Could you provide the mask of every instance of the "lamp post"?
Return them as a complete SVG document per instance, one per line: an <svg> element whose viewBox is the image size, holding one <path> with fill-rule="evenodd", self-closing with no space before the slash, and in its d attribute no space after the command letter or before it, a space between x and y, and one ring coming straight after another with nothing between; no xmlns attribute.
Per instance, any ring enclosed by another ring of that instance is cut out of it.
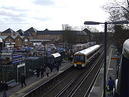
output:
<svg viewBox="0 0 129 97"><path fill-rule="evenodd" d="M121 21L109 22L101 22L89 21L85 21L84 24L87 25L95 25L104 24L104 76L103 89L103 97L106 97L106 76L107 68L106 70L107 66L107 62L106 64L107 60L106 61L107 52L107 25L110 24L128 24L129 22L125 20Z"/></svg>

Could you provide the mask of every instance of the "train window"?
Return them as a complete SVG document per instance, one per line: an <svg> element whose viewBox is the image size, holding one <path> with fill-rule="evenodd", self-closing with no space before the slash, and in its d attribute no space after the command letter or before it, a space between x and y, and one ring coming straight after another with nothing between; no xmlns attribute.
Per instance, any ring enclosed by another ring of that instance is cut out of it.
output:
<svg viewBox="0 0 129 97"><path fill-rule="evenodd" d="M85 56L81 55L78 55L74 56L74 62L85 62Z"/></svg>

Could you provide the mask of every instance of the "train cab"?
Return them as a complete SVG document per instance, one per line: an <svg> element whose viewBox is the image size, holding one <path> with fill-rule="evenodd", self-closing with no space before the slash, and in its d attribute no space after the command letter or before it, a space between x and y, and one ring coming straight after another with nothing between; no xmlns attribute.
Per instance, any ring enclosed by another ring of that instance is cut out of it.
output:
<svg viewBox="0 0 129 97"><path fill-rule="evenodd" d="M86 64L85 59L86 61L86 56L82 54L77 54L79 55L75 55L74 58L74 67L80 66L81 67L85 67L85 62Z"/></svg>

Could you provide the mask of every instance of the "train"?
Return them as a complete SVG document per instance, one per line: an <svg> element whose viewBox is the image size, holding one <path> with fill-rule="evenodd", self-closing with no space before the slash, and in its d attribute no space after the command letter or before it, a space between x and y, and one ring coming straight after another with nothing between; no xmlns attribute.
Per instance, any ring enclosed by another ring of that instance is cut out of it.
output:
<svg viewBox="0 0 129 97"><path fill-rule="evenodd" d="M117 81L116 79L116 84L115 97L129 97L129 39L128 39L124 42L121 56L119 67L119 73Z"/></svg>
<svg viewBox="0 0 129 97"><path fill-rule="evenodd" d="M74 52L78 52L77 51L85 49L96 44L96 42L89 42L85 43L82 43L84 44L80 43L72 46Z"/></svg>
<svg viewBox="0 0 129 97"><path fill-rule="evenodd" d="M95 45L93 46L92 46L86 49L76 52L73 57L73 63L74 67L83 67L81 68L85 67L86 67L86 66L93 58L98 52L99 48L100 50L101 45Z"/></svg>

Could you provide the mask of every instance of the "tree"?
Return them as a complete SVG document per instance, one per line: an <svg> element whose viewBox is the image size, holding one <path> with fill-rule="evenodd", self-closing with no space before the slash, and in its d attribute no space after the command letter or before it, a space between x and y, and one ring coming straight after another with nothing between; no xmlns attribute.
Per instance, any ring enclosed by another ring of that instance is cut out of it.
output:
<svg viewBox="0 0 129 97"><path fill-rule="evenodd" d="M120 2L116 1L118 2L115 1L108 4L104 6L104 9L109 13L110 17L109 16L109 21L112 22L123 20L129 20L129 1L127 0L125 1L127 2ZM108 25L108 30L112 31L113 33L114 31L113 40L115 43L115 44L120 52L121 52L124 41L128 38L129 38L128 35L129 37L129 29L124 29L128 26L126 25Z"/></svg>
<svg viewBox="0 0 129 97"><path fill-rule="evenodd" d="M114 21L126 19L129 19L129 1L128 0L125 2L116 2L116 1L108 3L109 4L104 5L104 7L105 11L109 13L110 17L109 18L110 21Z"/></svg>
<svg viewBox="0 0 129 97"><path fill-rule="evenodd" d="M63 33L63 37L64 43L66 43L71 49L71 45L75 43L76 43L77 37L76 32L71 30L65 30Z"/></svg>
<svg viewBox="0 0 129 97"><path fill-rule="evenodd" d="M72 30L72 27L68 25L65 25L63 30L64 30L62 37L63 35L63 42L67 44L69 48L70 47L71 49L71 45L75 43L76 43L77 38L77 34L76 31Z"/></svg>
<svg viewBox="0 0 129 97"><path fill-rule="evenodd" d="M111 2L103 6L106 12L109 13L109 21L112 22L123 20L129 20L129 1L128 0L125 2L117 2L119 1L115 2L117 1ZM108 30L113 31L115 30L113 29L114 27L114 25L108 25Z"/></svg>
<svg viewBox="0 0 129 97"><path fill-rule="evenodd" d="M116 46L117 46L119 52L123 51L122 50L123 44L125 40L129 38L129 29L125 29L124 26L120 25L115 25L114 28L115 32L113 36L113 41L114 41Z"/></svg>

